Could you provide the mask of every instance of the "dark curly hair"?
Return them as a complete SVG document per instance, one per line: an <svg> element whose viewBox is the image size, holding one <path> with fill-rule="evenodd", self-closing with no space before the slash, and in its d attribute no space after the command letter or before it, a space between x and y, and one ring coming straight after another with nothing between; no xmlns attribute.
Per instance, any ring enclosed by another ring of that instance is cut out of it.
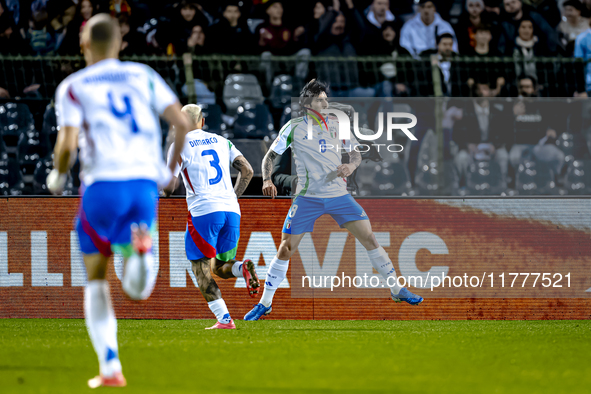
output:
<svg viewBox="0 0 591 394"><path fill-rule="evenodd" d="M316 79L312 79L311 81L306 84L303 88L300 93L300 98L299 103L302 108L307 107L311 104L313 98L319 96L323 92L328 95L329 87L328 83L323 82Z"/></svg>

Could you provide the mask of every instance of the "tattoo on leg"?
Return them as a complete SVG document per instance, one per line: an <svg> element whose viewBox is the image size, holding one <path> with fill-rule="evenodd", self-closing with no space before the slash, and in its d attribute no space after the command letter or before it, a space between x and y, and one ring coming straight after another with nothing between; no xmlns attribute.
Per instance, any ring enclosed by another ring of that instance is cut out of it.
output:
<svg viewBox="0 0 591 394"><path fill-rule="evenodd" d="M210 258L203 258L196 261L192 260L192 270L195 275L200 290L207 303L221 298L221 292L211 274L210 262Z"/></svg>

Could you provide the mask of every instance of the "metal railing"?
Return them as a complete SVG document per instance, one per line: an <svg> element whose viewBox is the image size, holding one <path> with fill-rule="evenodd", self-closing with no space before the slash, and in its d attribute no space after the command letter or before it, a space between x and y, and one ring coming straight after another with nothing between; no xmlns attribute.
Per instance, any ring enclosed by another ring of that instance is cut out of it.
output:
<svg viewBox="0 0 591 394"><path fill-rule="evenodd" d="M430 59L416 59L408 57L365 57L347 58L325 57L272 57L263 59L259 56L227 56L221 55L179 57L134 56L121 59L148 64L161 75L185 102L190 101L191 89L183 88L189 79L200 79L220 98L225 79L229 74L246 73L256 75L265 93L269 94L272 76L279 74L294 75L294 92L310 78L315 77L328 81L335 92L345 92L360 88L374 89L374 94L380 94L379 87L383 81L405 84L407 88L407 95L415 97L429 97L447 95L464 97L469 96L469 80L476 78L488 77L494 85L499 77L504 78L505 84L502 95L514 95L516 88L515 78L520 74L527 73L535 76L539 82L541 97L572 97L573 93L584 91L584 71L586 62L581 59L567 58L541 58L526 62L516 58L473 58L463 57L454 59L446 82L436 63ZM70 74L85 66L84 58L77 56L0 56L0 86L8 90L12 96L23 96L25 88L37 84L41 85L33 96L39 99L48 100L52 98L59 83Z"/></svg>

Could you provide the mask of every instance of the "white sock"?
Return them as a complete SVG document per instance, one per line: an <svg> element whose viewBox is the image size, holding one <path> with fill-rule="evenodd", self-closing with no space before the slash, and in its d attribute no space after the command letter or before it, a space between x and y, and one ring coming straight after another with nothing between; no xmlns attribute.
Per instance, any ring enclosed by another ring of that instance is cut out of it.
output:
<svg viewBox="0 0 591 394"><path fill-rule="evenodd" d="M209 302L208 303L209 308L216 317L218 321L223 324L228 324L232 320L224 300L222 298Z"/></svg>
<svg viewBox="0 0 591 394"><path fill-rule="evenodd" d="M243 262L236 261L232 267L232 274L236 277L243 277L243 276L242 268Z"/></svg>
<svg viewBox="0 0 591 394"><path fill-rule="evenodd" d="M268 269L266 277L264 290L261 298L260 303L267 307L271 306L274 294L278 287L282 282L286 276L288 269L289 264L289 260L280 260L275 256L271 262Z"/></svg>
<svg viewBox="0 0 591 394"><path fill-rule="evenodd" d="M141 256L135 253L128 259L124 271L124 275L122 281L122 287L125 292L131 299L138 300L144 300L149 297L154 287L156 276L153 277L152 272L152 268L154 259L152 253L150 252Z"/></svg>
<svg viewBox="0 0 591 394"><path fill-rule="evenodd" d="M397 279L396 273L392 263L388 255L381 245L379 248L369 251L367 251L370 261L372 265L384 279L389 286L393 295L398 295L402 287L399 286L396 279Z"/></svg>
<svg viewBox="0 0 591 394"><path fill-rule="evenodd" d="M85 289L84 308L86 325L94 348L99 360L100 371L101 375L108 377L113 376L114 373L121 371L121 364L118 357L117 330L117 323L111 302L108 282L105 280L93 280L89 281Z"/></svg>

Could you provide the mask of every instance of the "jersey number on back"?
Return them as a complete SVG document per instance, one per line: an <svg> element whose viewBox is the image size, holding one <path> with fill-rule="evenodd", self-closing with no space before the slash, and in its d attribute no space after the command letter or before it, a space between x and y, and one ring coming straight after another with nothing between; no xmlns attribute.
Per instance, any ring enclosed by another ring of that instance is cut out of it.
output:
<svg viewBox="0 0 591 394"><path fill-rule="evenodd" d="M213 179L209 179L209 184L212 185L219 183L222 177L222 170L220 166L219 165L219 157L216 151L214 150L206 150L202 152L202 156L211 155L213 159L209 162L212 167L216 170L216 175Z"/></svg>
<svg viewBox="0 0 591 394"><path fill-rule="evenodd" d="M135 133L139 132L139 128L134 118L130 98L127 96L122 96L123 101L125 104L125 111L119 111L116 107L111 93L109 91L108 96L110 108L115 117L120 118L125 118L129 116L131 122L132 132Z"/></svg>

